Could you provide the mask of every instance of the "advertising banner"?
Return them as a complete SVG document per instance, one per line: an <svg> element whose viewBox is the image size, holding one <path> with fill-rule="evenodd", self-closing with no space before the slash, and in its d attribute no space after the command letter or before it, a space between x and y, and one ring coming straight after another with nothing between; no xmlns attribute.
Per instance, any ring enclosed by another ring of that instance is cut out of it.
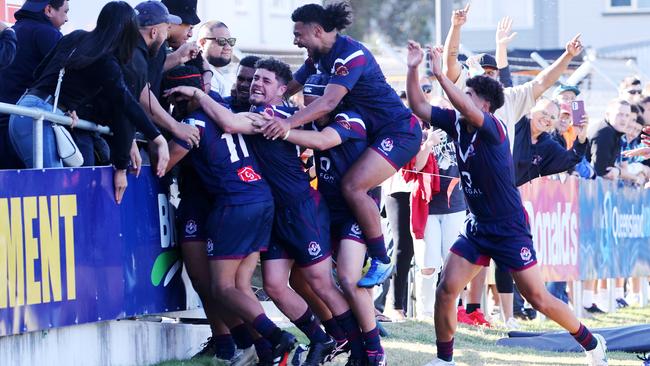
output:
<svg viewBox="0 0 650 366"><path fill-rule="evenodd" d="M577 279L579 275L579 238L582 230L579 226L579 220L581 209L578 204L578 198L579 180L573 176L564 181L543 177L535 180L520 187L523 203L529 217L529 221L538 260L545 281L560 281Z"/></svg>
<svg viewBox="0 0 650 366"><path fill-rule="evenodd" d="M181 263L173 237L173 210L159 184L148 168L143 170L139 178L129 175L128 187L121 205L115 203L113 189L113 168L95 168L0 171L0 336L96 321L123 318L139 314L156 313L185 309L185 291L181 275Z"/></svg>
<svg viewBox="0 0 650 366"><path fill-rule="evenodd" d="M580 278L585 279L630 277L645 275L650 275L650 191L637 188L619 186L617 182L599 179L595 181L581 181L580 185L579 200L581 213L580 218Z"/></svg>

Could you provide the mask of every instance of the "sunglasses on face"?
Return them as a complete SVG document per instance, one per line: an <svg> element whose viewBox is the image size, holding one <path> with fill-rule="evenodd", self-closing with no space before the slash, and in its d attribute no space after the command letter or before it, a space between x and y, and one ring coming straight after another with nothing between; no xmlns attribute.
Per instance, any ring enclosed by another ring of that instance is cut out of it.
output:
<svg viewBox="0 0 650 366"><path fill-rule="evenodd" d="M225 44L231 45L229 46L234 47L236 43L236 38L216 37L205 37L204 39L208 40L212 40L216 42L220 47L223 47L227 45Z"/></svg>
<svg viewBox="0 0 650 366"><path fill-rule="evenodd" d="M632 95L641 94L642 91L640 90L627 90L627 93Z"/></svg>
<svg viewBox="0 0 650 366"><path fill-rule="evenodd" d="M432 92L432 86L430 85L422 85L421 88L424 93L428 94Z"/></svg>

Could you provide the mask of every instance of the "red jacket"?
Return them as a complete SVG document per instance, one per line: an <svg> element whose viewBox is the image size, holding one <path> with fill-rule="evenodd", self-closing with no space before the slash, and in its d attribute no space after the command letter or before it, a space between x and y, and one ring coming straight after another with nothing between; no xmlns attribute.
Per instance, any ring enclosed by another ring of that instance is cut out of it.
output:
<svg viewBox="0 0 650 366"><path fill-rule="evenodd" d="M406 182L414 181L415 183L411 193L411 229L416 239L423 239L429 211L428 205L433 195L440 193L440 184L439 169L435 157L430 153L426 163L419 173L414 172L415 168L415 157L401 169L403 176Z"/></svg>

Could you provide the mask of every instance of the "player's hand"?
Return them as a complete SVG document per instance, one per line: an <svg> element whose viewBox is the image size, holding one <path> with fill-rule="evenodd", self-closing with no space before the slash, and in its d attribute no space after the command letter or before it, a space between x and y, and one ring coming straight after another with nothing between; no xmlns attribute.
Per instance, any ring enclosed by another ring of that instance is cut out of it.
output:
<svg viewBox="0 0 650 366"><path fill-rule="evenodd" d="M581 34L579 33L572 39L566 44L566 51L571 57L575 57L582 53L582 52L584 48L580 40Z"/></svg>
<svg viewBox="0 0 650 366"><path fill-rule="evenodd" d="M574 130L576 131L577 137L580 143L585 143L587 139L587 132L588 128L589 118L586 113L582 116L581 120L581 124L576 126L577 125L573 125Z"/></svg>
<svg viewBox="0 0 650 366"><path fill-rule="evenodd" d="M442 46L434 46L436 47L427 46L426 51L430 56L431 60L431 69L434 76L442 75L442 58L443 50Z"/></svg>
<svg viewBox="0 0 650 366"><path fill-rule="evenodd" d="M643 133L641 136L642 141L645 145L650 146L650 126L648 126L643 129Z"/></svg>
<svg viewBox="0 0 650 366"><path fill-rule="evenodd" d="M233 119L234 124L250 124L257 128L253 131L257 132L258 129L266 124L269 120L263 115L258 113L244 112L234 114Z"/></svg>
<svg viewBox="0 0 650 366"><path fill-rule="evenodd" d="M268 123L261 128L262 133L263 133L265 138L269 139L274 140L278 138L284 138L287 134L291 127L289 121L277 118L274 118L274 120Z"/></svg>
<svg viewBox="0 0 650 366"><path fill-rule="evenodd" d="M506 16L499 21L496 32L496 43L502 45L506 46L517 36L517 32L512 32L512 17Z"/></svg>
<svg viewBox="0 0 650 366"><path fill-rule="evenodd" d="M183 64L197 57L199 53L200 49L196 42L187 42L177 49L174 53L177 53L181 64Z"/></svg>
<svg viewBox="0 0 650 366"><path fill-rule="evenodd" d="M176 96L181 96L187 98L188 100L193 97L195 97L200 90L196 88L188 86L178 86L164 91L163 93L163 97L169 97L173 95Z"/></svg>
<svg viewBox="0 0 650 366"><path fill-rule="evenodd" d="M132 144L132 146L130 150L130 155L131 165L130 167L136 177L139 177L140 171L141 173L142 163L142 159L136 141L134 140Z"/></svg>
<svg viewBox="0 0 650 366"><path fill-rule="evenodd" d="M126 169L117 169L114 173L114 196L115 200L118 205L121 203L124 193L128 185L127 178L127 173Z"/></svg>
<svg viewBox="0 0 650 366"><path fill-rule="evenodd" d="M469 11L470 7L470 3L468 2L466 6L462 9L457 10L453 11L451 21L453 26L456 27L461 27L466 23L467 19L467 15Z"/></svg>
<svg viewBox="0 0 650 366"><path fill-rule="evenodd" d="M166 169L170 159L168 146L167 142L163 136L160 135L151 141L149 149L152 159L155 163L155 173L158 177L162 177L165 175Z"/></svg>
<svg viewBox="0 0 650 366"><path fill-rule="evenodd" d="M407 46L407 66L410 68L417 68L421 63L423 59L423 51L419 43L409 39Z"/></svg>
<svg viewBox="0 0 650 366"><path fill-rule="evenodd" d="M246 112L245 114L248 116L253 126L255 127L254 132L257 133L263 133L263 127L270 123L274 121L274 117L268 114L264 113L252 113Z"/></svg>
<svg viewBox="0 0 650 366"><path fill-rule="evenodd" d="M648 147L642 147L631 150L624 151L622 154L626 157L642 157L645 159L649 159L650 157L650 146Z"/></svg>
<svg viewBox="0 0 650 366"><path fill-rule="evenodd" d="M175 138L185 142L191 147L198 147L200 139L200 133L197 127L184 123L179 123L175 124L172 131L171 131Z"/></svg>

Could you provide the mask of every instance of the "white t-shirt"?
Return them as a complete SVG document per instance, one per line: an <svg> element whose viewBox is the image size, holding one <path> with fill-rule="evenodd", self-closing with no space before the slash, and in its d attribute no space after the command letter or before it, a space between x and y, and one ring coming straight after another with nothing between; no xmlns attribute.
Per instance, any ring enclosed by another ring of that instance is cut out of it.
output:
<svg viewBox="0 0 650 366"><path fill-rule="evenodd" d="M515 124L532 109L536 102L534 95L532 80L521 85L504 88L504 105L493 114L506 125L510 146L511 153L513 151L515 132ZM455 85L463 91L466 85L466 81L469 77L469 70L462 68L460 75Z"/></svg>
<svg viewBox="0 0 650 366"><path fill-rule="evenodd" d="M230 96L230 89L231 85L227 85L228 83L223 73L218 69L211 65L210 64L210 68L213 73L211 81L211 90L216 92L224 98Z"/></svg>

